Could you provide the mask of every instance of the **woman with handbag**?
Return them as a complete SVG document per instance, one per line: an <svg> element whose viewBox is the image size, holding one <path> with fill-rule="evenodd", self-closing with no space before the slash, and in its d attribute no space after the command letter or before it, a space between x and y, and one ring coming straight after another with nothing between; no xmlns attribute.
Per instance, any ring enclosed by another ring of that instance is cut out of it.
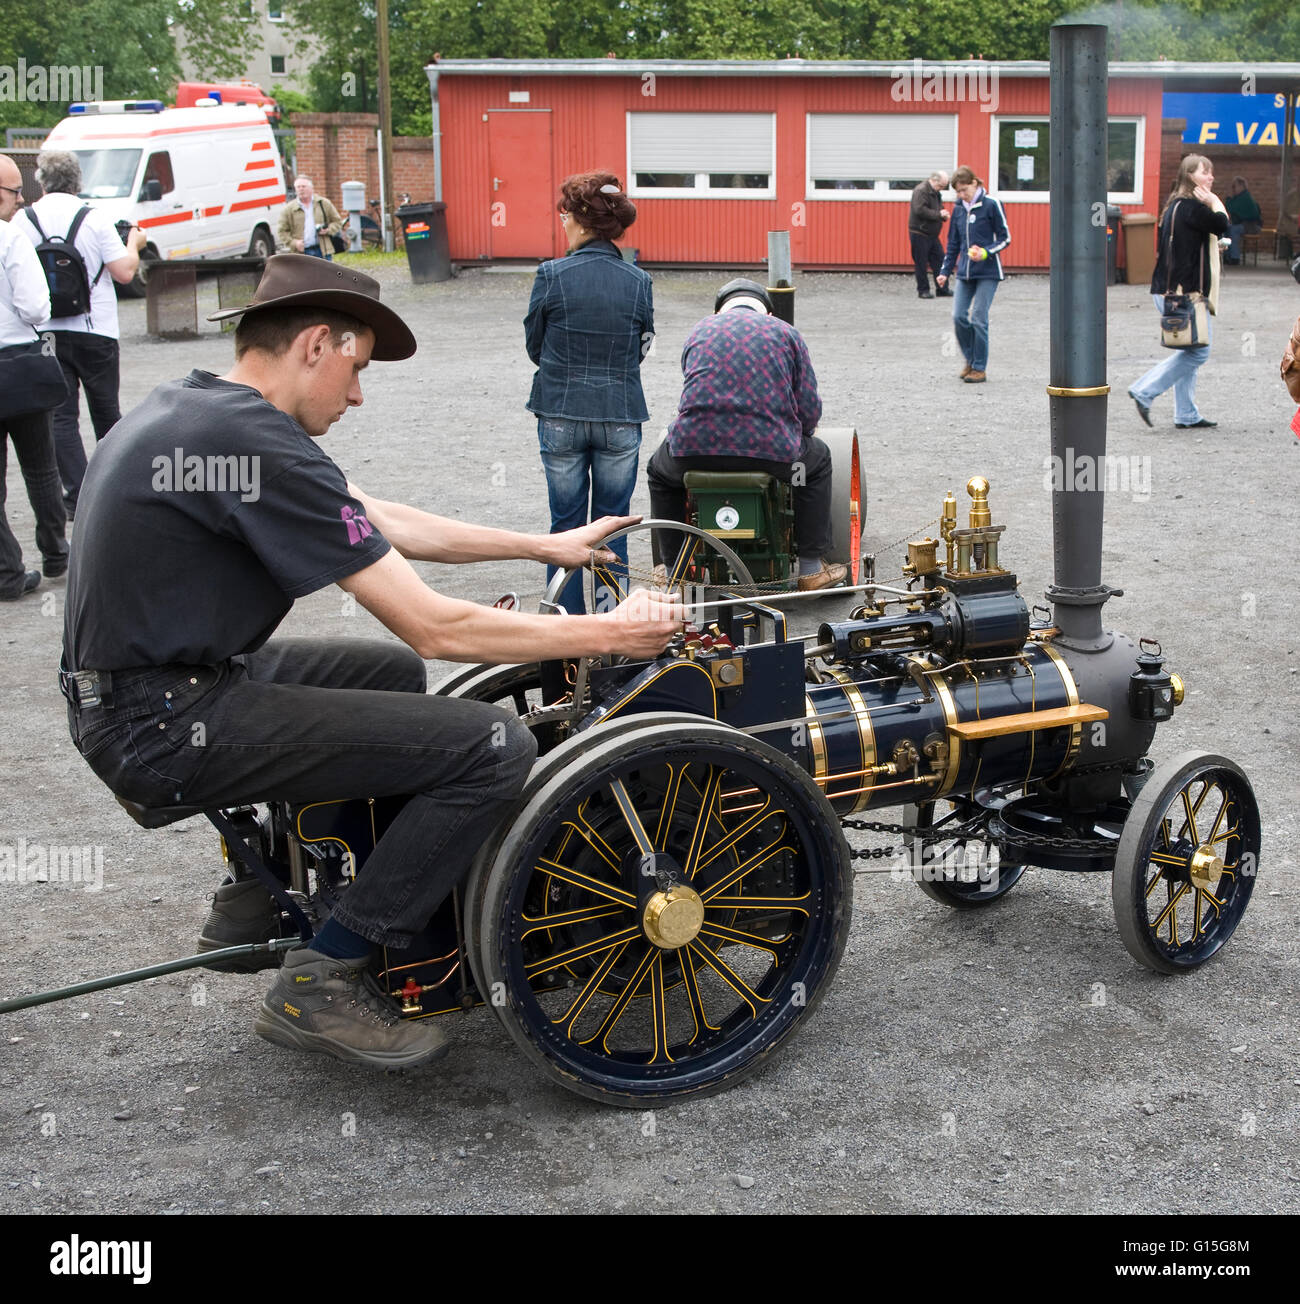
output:
<svg viewBox="0 0 1300 1304"><path fill-rule="evenodd" d="M23 202L20 169L6 156L0 154L0 601L16 600L39 586L41 573L24 569L22 550L7 521L3 506L6 495L7 446L12 439L36 522L36 542L43 556L43 573L49 578L64 574L67 568L66 517L51 425L51 410L67 398L68 388L53 348L42 341L35 327L50 316L49 286L32 242L8 224Z"/></svg>
<svg viewBox="0 0 1300 1304"><path fill-rule="evenodd" d="M539 265L524 325L527 354L537 367L526 408L537 416L540 451L547 481L553 535L602 517L626 515L636 481L642 424L648 417L639 368L654 336L651 277L625 260L614 243L636 219L636 208L612 173L590 172L565 178L557 206L569 255ZM559 600L567 611L581 613L584 607L580 577L575 576ZM611 548L626 563L626 541L618 541Z"/></svg>
<svg viewBox="0 0 1300 1304"><path fill-rule="evenodd" d="M1173 387L1176 426L1181 429L1217 426L1217 422L1202 417L1194 400L1197 371L1209 356L1211 338L1208 315L1216 314L1220 275L1220 238L1226 234L1230 220L1224 205L1213 192L1213 166L1207 157L1193 154L1182 159L1175 184L1160 220L1157 260L1150 289L1162 322L1162 343L1176 351L1150 370L1128 390L1144 423L1151 428L1151 404L1158 395ZM1175 333L1180 317L1195 334L1189 339L1185 331Z"/></svg>

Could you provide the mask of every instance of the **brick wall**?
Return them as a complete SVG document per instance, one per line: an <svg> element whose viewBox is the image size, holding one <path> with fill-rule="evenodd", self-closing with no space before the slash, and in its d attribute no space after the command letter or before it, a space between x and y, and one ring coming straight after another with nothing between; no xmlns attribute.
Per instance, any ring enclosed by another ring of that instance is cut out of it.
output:
<svg viewBox="0 0 1300 1304"><path fill-rule="evenodd" d="M1238 175L1245 177L1248 188L1260 207L1263 226L1293 230L1300 191L1300 151L1293 147L1289 164L1291 200L1284 206L1280 192L1281 156L1280 146L1256 146L1213 143L1199 146L1183 143L1181 137L1185 127L1184 119L1167 119L1162 122L1160 191L1157 214L1171 190L1182 158L1193 152L1203 153L1214 165L1216 194L1225 199L1231 192L1233 180ZM1293 215L1290 224L1278 221L1282 211Z"/></svg>
<svg viewBox="0 0 1300 1304"><path fill-rule="evenodd" d="M348 113L301 113L292 115L291 124L294 129L299 173L312 177L316 190L341 207L342 182L354 180L365 181L367 200L379 197L379 162L376 132L379 118L374 114ZM394 137L392 193L398 202L405 191L414 203L433 200L434 194L434 164L431 138Z"/></svg>

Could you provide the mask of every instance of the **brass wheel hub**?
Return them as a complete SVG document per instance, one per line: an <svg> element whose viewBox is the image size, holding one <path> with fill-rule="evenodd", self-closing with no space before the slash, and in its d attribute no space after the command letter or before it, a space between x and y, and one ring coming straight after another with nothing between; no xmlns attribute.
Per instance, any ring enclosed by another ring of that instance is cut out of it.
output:
<svg viewBox="0 0 1300 1304"><path fill-rule="evenodd" d="M1189 862L1189 878L1195 888L1208 893L1218 882L1224 868L1224 860L1210 846L1200 845L1193 853Z"/></svg>
<svg viewBox="0 0 1300 1304"><path fill-rule="evenodd" d="M641 920L645 934L654 945L662 949L677 949L689 943L697 936L704 921L705 909L700 895L692 888L683 884L676 884L666 890L657 891L647 900Z"/></svg>

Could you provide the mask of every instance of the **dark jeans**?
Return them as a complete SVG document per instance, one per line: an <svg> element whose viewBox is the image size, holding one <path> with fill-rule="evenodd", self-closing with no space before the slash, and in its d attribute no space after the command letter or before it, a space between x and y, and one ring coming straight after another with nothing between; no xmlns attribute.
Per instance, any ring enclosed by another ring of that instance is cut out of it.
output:
<svg viewBox="0 0 1300 1304"><path fill-rule="evenodd" d="M794 459L789 463L734 456L702 457L673 457L666 439L659 445L647 466L652 517L659 519L686 520L686 491L681 477L690 470L755 472L768 474L791 484L796 466L803 467L802 484L793 485L794 530L801 562L824 557L832 547L832 460L828 446L816 437L806 437ZM655 555L656 562L670 563L680 545L680 536L665 534L654 538L656 552L671 552L673 556Z"/></svg>
<svg viewBox="0 0 1300 1304"><path fill-rule="evenodd" d="M927 292L930 288L929 273L938 274L943 262L943 250L937 238L927 236L914 232L909 232L911 250L918 293Z"/></svg>
<svg viewBox="0 0 1300 1304"><path fill-rule="evenodd" d="M101 440L120 418L119 397L119 344L116 339L87 332L53 331L56 353L69 386L69 396L53 415L53 432L59 472L65 493L75 507L87 466L87 459L79 428L79 384L84 387L96 440Z"/></svg>
<svg viewBox="0 0 1300 1304"><path fill-rule="evenodd" d="M321 244L317 243L309 246L305 246L303 251L306 255L330 261L333 259L332 248L328 251Z"/></svg>
<svg viewBox="0 0 1300 1304"><path fill-rule="evenodd" d="M44 559L66 556L68 549L65 536L66 519L55 455L49 412L0 419L0 595L11 597L21 594L25 572L22 549L9 526L5 512L8 440L12 439L36 525L36 543Z"/></svg>
<svg viewBox="0 0 1300 1304"><path fill-rule="evenodd" d="M406 947L465 874L478 847L489 837L521 790L536 752L534 739L513 714L493 705L425 695L425 665L409 648L391 643L350 638L329 640L284 639L215 667L169 667L113 673L113 707L68 710L73 739L92 769L116 794L149 807L186 803L211 807L274 799L295 802L415 794L384 834L333 915L342 925L378 944Z"/></svg>

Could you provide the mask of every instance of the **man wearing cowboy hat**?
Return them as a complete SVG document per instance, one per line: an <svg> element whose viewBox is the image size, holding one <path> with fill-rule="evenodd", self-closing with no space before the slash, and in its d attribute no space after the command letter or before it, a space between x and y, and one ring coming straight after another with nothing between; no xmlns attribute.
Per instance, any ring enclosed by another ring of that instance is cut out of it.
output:
<svg viewBox="0 0 1300 1304"><path fill-rule="evenodd" d="M439 595L424 583L407 559L455 563L515 557L569 567L586 563L600 537L636 518L606 518L561 535L529 535L463 523L369 496L350 482L316 442L362 397L360 377L368 362L408 359L417 346L404 321L382 303L374 279L305 255L271 257L252 303L212 318L237 316L234 366L222 377L201 370L157 388L98 449L84 481L69 572L62 676L73 740L90 766L115 794L148 808L413 794L310 946L289 952L257 1019L258 1034L280 1044L382 1068L422 1064L443 1053L445 1038L431 1020L403 1021L364 973L372 945L408 946L467 869L473 853L520 791L535 753L534 740L517 718L492 705L425 695L425 659L501 662L609 653L651 658L681 625L682 608L641 591L614 612L561 619L489 608ZM334 583L404 641L268 639L297 599ZM223 885L199 943L207 950L267 938L278 909L259 882L248 880ZM98 672L97 689L83 697L84 672Z"/></svg>

